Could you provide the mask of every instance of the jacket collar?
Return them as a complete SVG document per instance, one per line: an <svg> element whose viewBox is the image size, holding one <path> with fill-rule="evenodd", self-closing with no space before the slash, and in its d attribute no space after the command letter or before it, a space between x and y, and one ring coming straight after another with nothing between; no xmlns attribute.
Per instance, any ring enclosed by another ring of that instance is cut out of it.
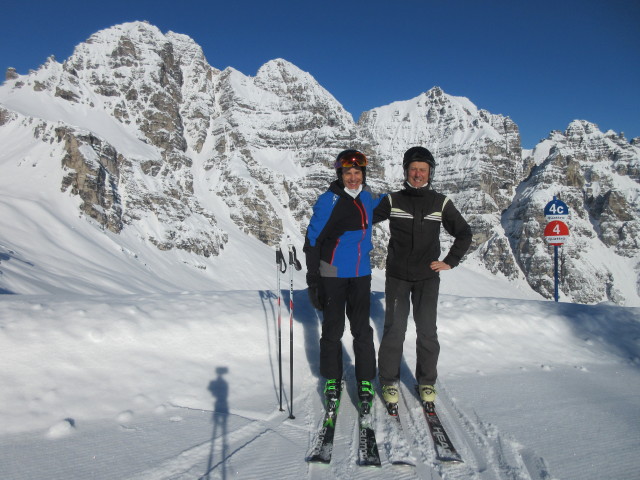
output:
<svg viewBox="0 0 640 480"><path fill-rule="evenodd" d="M404 182L404 187L403 192L404 192L409 195L414 196L425 196L430 189L430 183L423 187L417 188L416 188L412 186L406 181Z"/></svg>
<svg viewBox="0 0 640 480"><path fill-rule="evenodd" d="M346 198L352 199L353 197L348 194L345 190L344 183L340 180L334 180L330 185L329 190L336 194L337 194ZM363 183L361 193L365 191L371 192L371 189L365 184Z"/></svg>

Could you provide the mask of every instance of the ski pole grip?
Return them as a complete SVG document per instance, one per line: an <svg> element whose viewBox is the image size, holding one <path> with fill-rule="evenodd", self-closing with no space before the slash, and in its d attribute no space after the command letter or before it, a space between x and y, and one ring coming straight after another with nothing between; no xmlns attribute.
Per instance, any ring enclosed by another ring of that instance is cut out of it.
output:
<svg viewBox="0 0 640 480"><path fill-rule="evenodd" d="M301 264L298 259L295 247L291 244L289 244L289 264L294 266L297 271L301 271Z"/></svg>
<svg viewBox="0 0 640 480"><path fill-rule="evenodd" d="M286 262L283 254L280 248L281 247L276 247L276 263L280 269L281 273L285 273L287 268Z"/></svg>

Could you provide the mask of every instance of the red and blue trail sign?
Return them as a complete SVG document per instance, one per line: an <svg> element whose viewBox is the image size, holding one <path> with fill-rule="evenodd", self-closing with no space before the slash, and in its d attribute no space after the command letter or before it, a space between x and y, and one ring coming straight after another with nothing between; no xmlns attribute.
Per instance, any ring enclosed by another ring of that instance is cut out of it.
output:
<svg viewBox="0 0 640 480"><path fill-rule="evenodd" d="M545 239L548 244L554 246L554 298L557 303L559 298L558 291L559 278L558 267L558 247L563 245L569 236L569 229L567 225L564 221L568 218L569 210L566 204L554 196L552 201L547 204L544 209L545 218L548 222L545 228L544 233Z"/></svg>
<svg viewBox="0 0 640 480"><path fill-rule="evenodd" d="M569 229L566 223L562 221L558 220L550 221L545 228L544 233L545 239L550 245L557 246L563 245L569 236Z"/></svg>

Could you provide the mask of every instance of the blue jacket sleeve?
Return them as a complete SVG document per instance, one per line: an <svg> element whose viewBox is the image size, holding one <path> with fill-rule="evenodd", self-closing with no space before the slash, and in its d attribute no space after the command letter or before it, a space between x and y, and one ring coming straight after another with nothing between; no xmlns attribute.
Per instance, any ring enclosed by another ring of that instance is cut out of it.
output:
<svg viewBox="0 0 640 480"><path fill-rule="evenodd" d="M319 271L321 251L321 246L325 231L338 198L338 196L330 192L326 192L318 198L313 208L313 213L308 226L303 250L305 254L307 269L307 284L313 283L315 277L319 277Z"/></svg>

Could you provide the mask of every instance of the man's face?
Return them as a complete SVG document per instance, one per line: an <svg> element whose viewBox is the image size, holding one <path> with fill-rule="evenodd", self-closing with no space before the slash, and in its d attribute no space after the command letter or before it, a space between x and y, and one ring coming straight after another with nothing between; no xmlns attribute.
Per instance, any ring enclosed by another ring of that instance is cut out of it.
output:
<svg viewBox="0 0 640 480"><path fill-rule="evenodd" d="M412 186L416 188L421 188L428 184L429 180L430 170L430 165L426 162L421 162L417 161L409 164L407 171L407 180L410 184Z"/></svg>
<svg viewBox="0 0 640 480"><path fill-rule="evenodd" d="M342 177L344 185L349 189L354 190L358 188L363 182L363 173L361 169L353 167L348 168L344 167L342 169Z"/></svg>

